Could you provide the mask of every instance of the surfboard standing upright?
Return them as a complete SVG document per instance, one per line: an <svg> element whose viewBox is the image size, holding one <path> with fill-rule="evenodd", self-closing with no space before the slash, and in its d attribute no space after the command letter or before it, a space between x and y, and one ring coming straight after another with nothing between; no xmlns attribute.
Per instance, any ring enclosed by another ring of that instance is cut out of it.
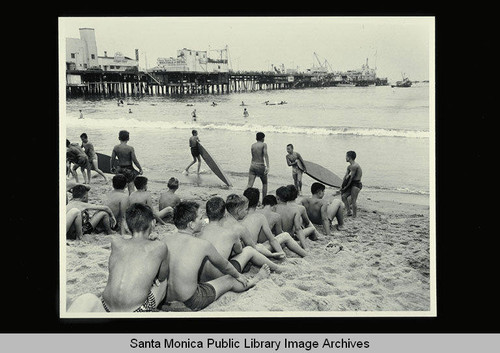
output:
<svg viewBox="0 0 500 353"><path fill-rule="evenodd" d="M198 145L200 153L200 154L206 163L209 167L226 185L231 186L233 185L222 169L208 152L198 141Z"/></svg>

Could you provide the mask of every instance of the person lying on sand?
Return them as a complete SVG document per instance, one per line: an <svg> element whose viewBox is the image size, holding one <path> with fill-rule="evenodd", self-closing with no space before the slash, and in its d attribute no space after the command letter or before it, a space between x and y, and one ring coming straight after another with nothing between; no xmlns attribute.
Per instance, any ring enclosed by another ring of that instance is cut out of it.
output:
<svg viewBox="0 0 500 353"><path fill-rule="evenodd" d="M288 204L289 195L289 191L286 186L281 186L276 191L276 200L277 198L276 212L281 215L282 225L282 230L297 237L302 248L307 249L306 238L313 236L314 237L315 228L303 228L303 222L300 209L289 203Z"/></svg>
<svg viewBox="0 0 500 353"><path fill-rule="evenodd" d="M278 252L282 245L302 257L306 256L306 251L292 238L288 232L282 232L275 236L272 232L267 221L267 218L261 213L255 211L260 197L258 188L249 188L244 191L244 196L249 200L248 205L248 214L242 221L252 235L255 234L254 240L257 244L261 244L266 247L270 251L274 249Z"/></svg>
<svg viewBox="0 0 500 353"><path fill-rule="evenodd" d="M179 181L176 177L171 177L167 183L168 190L164 192L161 192L159 200L159 211L161 211L168 207L174 208L181 202L181 198L175 194L179 187ZM163 220L167 222L171 222L172 220L173 212L166 215Z"/></svg>
<svg viewBox="0 0 500 353"><path fill-rule="evenodd" d="M107 200L103 203L111 209L115 218L117 222L116 229L122 235L129 232L125 220L125 215L128 205L129 194L125 189L127 185L127 181L124 175L120 174L116 174L112 179L113 190L106 194Z"/></svg>
<svg viewBox="0 0 500 353"><path fill-rule="evenodd" d="M283 272L287 268L276 264L271 261L265 256L253 248L249 246L242 247L240 236L238 231L233 231L230 227L224 226L225 203L223 199L219 197L213 197L206 202L206 214L209 220L209 224L204 227L198 238L208 240L224 258L228 259L238 272L243 273L248 272L252 265L260 267L267 263L271 271L275 271L279 273ZM206 262L201 275L201 281L204 282L220 277L224 274L209 262Z"/></svg>
<svg viewBox="0 0 500 353"><path fill-rule="evenodd" d="M80 184L75 186L71 189L72 193L72 198L66 206L67 213L66 216L66 235L67 239L81 239L82 235L91 233L94 231L99 232L104 230L106 234L115 234L114 229L116 224L116 220L110 208L104 205L96 205L88 203L88 187ZM90 210L96 210L97 212L90 216L88 212ZM76 208L79 212L72 210Z"/></svg>
<svg viewBox="0 0 500 353"><path fill-rule="evenodd" d="M132 233L132 238L113 237L111 244L111 253L109 259L109 274L107 284L100 299L93 294L88 293L77 298L69 308L68 312L96 311L105 312L146 312L157 311L157 307L165 297L167 285L167 276L169 272L169 253L166 243L159 240L151 239L150 235L155 226L155 221L152 209L147 205L134 203L126 211L126 222Z"/></svg>
<svg viewBox="0 0 500 353"><path fill-rule="evenodd" d="M229 194L226 200L226 206L227 214L225 224L235 230L240 229L240 236L242 241L245 246L250 246L269 258L276 258L280 259L286 256L279 244L270 233L273 238L273 247L269 248L265 245L257 242L260 229L264 226L268 227L266 217L252 217L245 222L243 222L248 213L248 205L249 201L246 197L235 194ZM251 223L255 221L255 225ZM275 250L274 254L271 250Z"/></svg>
<svg viewBox="0 0 500 353"><path fill-rule="evenodd" d="M240 274L228 260L223 257L209 241L194 236L200 232L203 226L203 214L198 203L190 201L183 201L174 209L174 223L179 232L174 233L167 233L164 238L169 250L169 261L170 271L167 292L167 302L177 301L182 302L189 308L195 311L202 310L228 291L242 292L252 287L258 282L271 274L268 265L263 265L257 275L252 278ZM200 277L205 261L209 261L224 275L208 282L202 282Z"/></svg>
<svg viewBox="0 0 500 353"><path fill-rule="evenodd" d="M148 180L147 177L141 176L137 176L134 180L134 185L137 190L131 193L128 198L128 205L135 203L139 203L148 205L151 207L153 207L152 197L150 192L147 189L147 184ZM154 212L155 217L157 221L164 225L166 224L162 219L168 215L173 213L173 207L167 207L158 212Z"/></svg>
<svg viewBox="0 0 500 353"><path fill-rule="evenodd" d="M315 224L322 224L326 235L332 235L331 228L338 230L342 230L344 225L343 216L344 207L342 203L339 199L334 199L330 201L323 200L325 193L325 185L317 182L314 182L311 187L312 198L301 198L300 204L305 207L310 220ZM333 222L336 217L338 224L333 225Z"/></svg>

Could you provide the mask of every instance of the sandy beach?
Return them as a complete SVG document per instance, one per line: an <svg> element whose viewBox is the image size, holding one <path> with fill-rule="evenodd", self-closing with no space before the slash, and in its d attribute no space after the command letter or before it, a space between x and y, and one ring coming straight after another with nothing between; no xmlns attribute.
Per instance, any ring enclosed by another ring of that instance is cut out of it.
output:
<svg viewBox="0 0 500 353"><path fill-rule="evenodd" d="M288 258L294 258L296 263L290 263L288 271L280 274L274 273L246 292L237 294L232 292L226 293L202 312L277 312L315 312L322 311L339 312L362 311L430 311L430 230L428 201L417 196L403 197L362 191L358 198L358 218L346 217L344 232L335 231L333 237L322 236L318 241L308 241L310 247L308 256L301 258L285 249ZM67 308L77 296L89 292L99 296L105 287L108 274L108 260L110 252L110 237L104 234L91 234L78 241L66 240L66 302ZM196 186L193 182L195 175L185 176L179 174L180 187L177 193L182 199L200 200L204 203L213 196L219 196L225 199L229 194L243 192L234 188ZM110 178L107 184L98 176L94 174L88 202L102 204L106 193L112 189ZM160 192L166 189L166 182L150 180L147 188L152 193L154 205L157 208ZM162 305L162 311L190 312L181 302ZM160 234L175 230L174 225L157 226L154 232ZM331 241L340 243L344 249L336 253L326 246ZM310 181L304 184L304 195L309 196ZM276 187L271 181L269 193L273 194ZM258 269L254 266L250 271L250 275L257 273ZM326 195L332 195L335 189L329 188ZM261 187L258 180L254 187ZM321 233L323 227L317 226Z"/></svg>

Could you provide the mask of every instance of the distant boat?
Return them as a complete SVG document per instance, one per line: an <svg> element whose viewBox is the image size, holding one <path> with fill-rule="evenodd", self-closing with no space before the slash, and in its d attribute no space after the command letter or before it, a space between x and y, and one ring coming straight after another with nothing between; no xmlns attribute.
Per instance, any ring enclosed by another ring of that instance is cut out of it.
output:
<svg viewBox="0 0 500 353"><path fill-rule="evenodd" d="M402 73L403 79L402 81L397 81L395 85L391 85L392 88L396 87L405 88L410 87L412 86L412 82L410 81L408 77L405 77Z"/></svg>
<svg viewBox="0 0 500 353"><path fill-rule="evenodd" d="M344 81L337 83L337 87L354 87L355 85L354 83L345 81Z"/></svg>

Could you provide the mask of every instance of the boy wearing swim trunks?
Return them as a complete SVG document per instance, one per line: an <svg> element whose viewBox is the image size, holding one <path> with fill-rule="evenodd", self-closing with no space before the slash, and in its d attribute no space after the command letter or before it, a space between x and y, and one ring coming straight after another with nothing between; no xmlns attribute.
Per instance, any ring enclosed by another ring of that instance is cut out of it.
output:
<svg viewBox="0 0 500 353"><path fill-rule="evenodd" d="M128 206L128 193L125 189L127 185L127 182L125 176L121 174L117 174L112 178L113 190L107 193L107 199L105 203L112 211L117 221L115 228L112 229L118 231L123 235L127 232L127 228L126 224L125 219L126 210Z"/></svg>
<svg viewBox="0 0 500 353"><path fill-rule="evenodd" d="M76 182L79 183L78 175L76 171L80 166L81 170L84 179L84 184L86 184L90 181L87 178L86 171L89 167L89 161L87 156L79 146L77 143L71 144L67 138L66 143L67 151L66 153L67 167L75 179ZM75 165L71 168L69 168L71 163Z"/></svg>
<svg viewBox="0 0 500 353"><path fill-rule="evenodd" d="M116 224L116 220L110 208L104 205L96 205L88 203L88 194L89 188L80 184L75 186L71 189L72 195L72 200L69 201L66 206L67 214L69 214L72 209L77 209L81 212L81 217L74 217L72 223L68 226L66 235L68 239L80 239L85 234L89 234L96 230L97 232L104 230L108 234L116 234L111 228ZM88 212L90 210L95 210L98 211L91 216Z"/></svg>
<svg viewBox="0 0 500 353"><path fill-rule="evenodd" d="M157 311L157 307L163 300L166 294L169 258L169 253L166 243L151 238L151 233L155 226L153 211L149 206L141 204L133 204L127 209L125 218L128 226L132 233L132 237L128 239L120 237L113 237L111 244L111 253L109 259L109 274L107 284L100 299L93 294L85 294L76 299L69 308L67 312L97 311L106 312L146 312Z"/></svg>
<svg viewBox="0 0 500 353"><path fill-rule="evenodd" d="M275 258L282 258L286 256L281 246L283 245L303 258L306 254L305 250L301 248L299 244L292 238L288 232L283 232L275 236L272 232L265 216L261 213L256 212L256 209L259 198L259 190L255 188L249 188L244 191L244 195L248 200L248 211L247 215L242 222L247 228L252 236L252 239L257 245L258 250L266 254L260 249L263 248L269 252L276 251L270 255Z"/></svg>
<svg viewBox="0 0 500 353"><path fill-rule="evenodd" d="M301 156L298 152L294 152L294 148L292 144L288 144L286 148L287 150L286 160L288 165L292 167L292 177L295 185L298 191L298 194L301 195L302 181L302 174L306 171L305 164Z"/></svg>
<svg viewBox="0 0 500 353"><path fill-rule="evenodd" d="M81 147L85 152L89 160L88 176L89 183L90 183L91 177L91 170L92 168L99 174L104 178L105 182L107 182L107 179L103 172L98 168L98 158L93 146L93 144L88 141L88 137L86 133L81 133L80 137L82 141Z"/></svg>
<svg viewBox="0 0 500 353"><path fill-rule="evenodd" d="M359 164L355 161L356 157L356 153L353 151L348 151L346 154L346 160L349 164L345 175L343 181L340 191L342 199L345 205L345 208L347 212L347 216L357 217L357 198L362 187L361 179L362 175L362 170ZM350 207L352 203L352 213Z"/></svg>
<svg viewBox="0 0 500 353"><path fill-rule="evenodd" d="M184 173L187 174L190 167L197 162L198 162L197 170L197 174L199 175L201 164L201 158L198 144L200 140L198 136L197 130L192 130L192 135L189 139L189 144L193 160L185 169Z"/></svg>
<svg viewBox="0 0 500 353"><path fill-rule="evenodd" d="M258 132L256 136L257 143L256 141L251 147L251 153L252 157L251 164L249 170L249 175L247 188L253 187L256 177L260 178L262 182L262 195L264 198L267 194L268 181L267 178L269 171L269 159L267 151L267 145L264 141L266 135L262 132Z"/></svg>
<svg viewBox="0 0 500 353"><path fill-rule="evenodd" d="M238 272L243 273L248 272L253 264L258 267L267 264L272 271L282 272L285 268L272 262L265 256L250 246L243 247L238 230L225 224L225 203L223 199L219 197L214 197L206 202L206 213L210 223L204 227L198 238L208 240L224 258L228 259ZM208 281L223 276L223 273L213 266L210 262L206 262L201 275L201 281Z"/></svg>
<svg viewBox="0 0 500 353"><path fill-rule="evenodd" d="M309 219L315 224L322 224L326 235L332 235L331 227L338 230L342 230L343 224L343 215L344 207L341 201L337 199L334 199L329 202L324 200L325 190L325 185L316 182L312 184L311 189L312 197L308 198L303 198L300 202L306 209ZM336 217L338 224L334 226L332 223Z"/></svg>
<svg viewBox="0 0 500 353"><path fill-rule="evenodd" d="M134 191L134 186L133 181L137 175L142 175L143 173L142 169L136 157L135 151L133 147L128 145L129 137L129 132L125 130L119 131L119 136L120 144L114 146L111 156L110 163L110 170L114 170L113 161L118 157L118 166L115 173L122 174L126 177L129 194ZM139 171L134 169L133 164L135 164Z"/></svg>
<svg viewBox="0 0 500 353"><path fill-rule="evenodd" d="M174 223L179 232L174 233L167 233L163 240L168 246L170 257L169 261L170 271L168 282L167 297L167 302L176 301L182 302L189 308L194 311L202 310L228 291L243 292L256 284L260 280L269 276L269 267L265 264L254 278L249 278L245 275L240 274L228 260L222 256L210 242L195 236L203 228L203 214L198 203L190 201L182 201L174 210ZM205 261L209 261L220 271L225 275L207 282L201 282L201 274Z"/></svg>

